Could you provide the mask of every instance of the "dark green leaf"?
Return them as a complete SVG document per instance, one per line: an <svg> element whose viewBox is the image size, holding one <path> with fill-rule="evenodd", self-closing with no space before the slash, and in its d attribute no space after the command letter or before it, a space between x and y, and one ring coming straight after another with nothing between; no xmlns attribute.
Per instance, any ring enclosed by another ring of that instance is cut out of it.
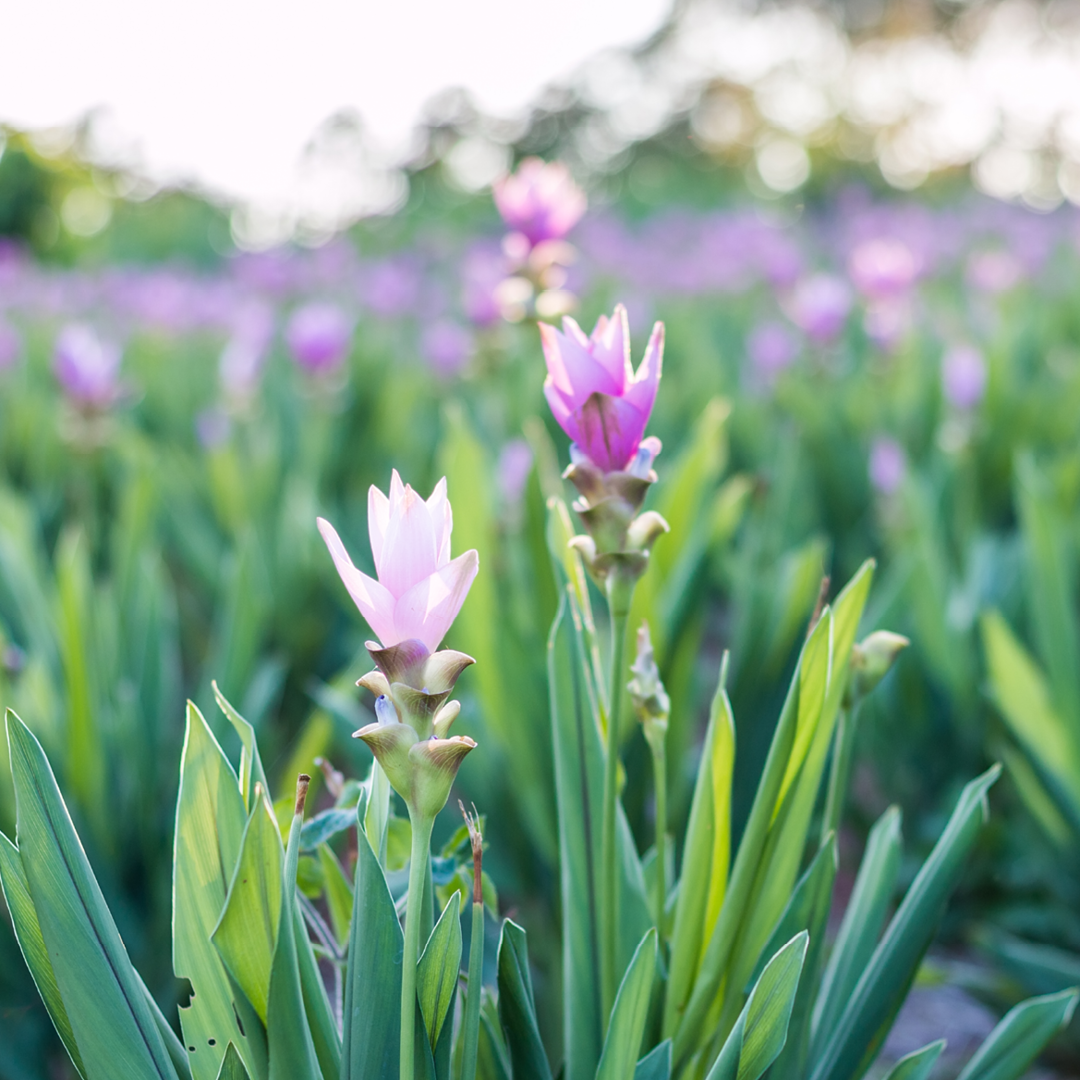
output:
<svg viewBox="0 0 1080 1080"><path fill-rule="evenodd" d="M551 1074L538 1029L528 958L525 932L510 920L506 920L503 925L498 954L498 1011L512 1066L514 1080L551 1080Z"/></svg>
<svg viewBox="0 0 1080 1080"><path fill-rule="evenodd" d="M458 979L462 948L462 937L460 923L460 893L454 892L434 929L418 963L417 978L417 992L425 1029L433 1052L437 1045Z"/></svg>

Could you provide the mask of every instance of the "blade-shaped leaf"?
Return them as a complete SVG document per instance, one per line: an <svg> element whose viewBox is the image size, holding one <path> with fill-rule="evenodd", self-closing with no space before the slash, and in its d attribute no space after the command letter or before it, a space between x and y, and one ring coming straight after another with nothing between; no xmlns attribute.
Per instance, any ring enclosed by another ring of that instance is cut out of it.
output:
<svg viewBox="0 0 1080 1080"><path fill-rule="evenodd" d="M650 929L643 938L624 976L616 998L596 1076L598 1080L632 1080L646 1025L657 960L657 934L655 929Z"/></svg>
<svg viewBox="0 0 1080 1080"><path fill-rule="evenodd" d="M223 1047L233 1044L243 1060L246 1056L246 1039L237 1025L228 978L219 955L210 938L225 905L231 876L239 856L246 820L246 812L236 776L198 709L189 701L181 766L174 841L173 889L173 958L176 977L189 980L194 992L188 1007L180 1009L181 1023L190 1058L194 1080L215 1080L224 1055Z"/></svg>
<svg viewBox="0 0 1080 1080"><path fill-rule="evenodd" d="M229 1043L222 1060L220 1069L215 1080L250 1080L249 1075L238 1052L233 1044Z"/></svg>
<svg viewBox="0 0 1080 1080"><path fill-rule="evenodd" d="M887 1075L886 1080L926 1080L947 1043L942 1039L930 1044L903 1057L896 1063Z"/></svg>
<svg viewBox="0 0 1080 1080"><path fill-rule="evenodd" d="M254 802L242 839L241 852L231 879L226 903L211 939L224 963L262 1021L266 1022L272 968L279 929L282 898L283 855L280 831L264 791Z"/></svg>
<svg viewBox="0 0 1080 1080"><path fill-rule="evenodd" d="M9 755L16 796L18 842L27 888L36 912L41 933L88 1080L178 1080L177 1073L150 1008L71 821L50 766L37 739L14 713L7 713Z"/></svg>
<svg viewBox="0 0 1080 1080"><path fill-rule="evenodd" d="M259 754L254 728L229 702L214 681L212 686L217 703L239 736L242 748L239 780L241 793L246 806L251 806L252 790L253 784L260 784L264 792L270 792Z"/></svg>
<svg viewBox="0 0 1080 1080"><path fill-rule="evenodd" d="M346 877L340 863L334 853L327 845L323 844L318 849L320 864L323 871L325 894L335 938L342 947L347 943L353 900L352 886ZM355 808L352 813L355 825Z"/></svg>
<svg viewBox="0 0 1080 1080"><path fill-rule="evenodd" d="M1030 999L1014 1007L998 1024L969 1061L957 1080L1012 1080L1023 1075L1031 1063L1056 1033L1070 1021L1077 1004L1080 994L1074 987L1057 993Z"/></svg>
<svg viewBox="0 0 1080 1080"><path fill-rule="evenodd" d="M638 1062L634 1074L634 1080L670 1080L671 1072L671 1040L665 1040Z"/></svg>
<svg viewBox="0 0 1080 1080"><path fill-rule="evenodd" d="M930 943L967 856L987 816L986 793L1001 772L996 765L966 786L944 831L908 891L848 1001L835 1030L812 1066L811 1080L846 1080L861 1075L880 1047L913 980L920 960Z"/></svg>
<svg viewBox="0 0 1080 1080"><path fill-rule="evenodd" d="M514 1080L551 1080L551 1071L545 1055L537 1023L525 932L509 919L504 922L498 952L498 1012L512 1064Z"/></svg>
<svg viewBox="0 0 1080 1080"><path fill-rule="evenodd" d="M424 1023L433 1052L437 1045L458 979L462 948L462 937L460 923L460 892L455 892L444 909L418 962L417 979L417 992Z"/></svg>

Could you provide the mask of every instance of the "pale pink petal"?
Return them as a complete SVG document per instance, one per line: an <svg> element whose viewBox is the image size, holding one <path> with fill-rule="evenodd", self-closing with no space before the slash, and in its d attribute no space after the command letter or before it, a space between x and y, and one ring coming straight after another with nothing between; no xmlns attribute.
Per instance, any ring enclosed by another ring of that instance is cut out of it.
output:
<svg viewBox="0 0 1080 1080"><path fill-rule="evenodd" d="M396 636L394 619L395 599L385 587L357 569L353 563L333 526L326 519L318 518L317 523L320 532L329 550L339 575L364 618L384 647L389 647L399 642L403 638Z"/></svg>
<svg viewBox="0 0 1080 1080"><path fill-rule="evenodd" d="M563 333L545 324L541 324L542 344L549 372L556 387L565 394L572 397L575 405L580 406L593 393L598 392L616 396L621 392L621 388L607 370L591 355L591 345L584 345L574 337Z"/></svg>
<svg viewBox="0 0 1080 1080"><path fill-rule="evenodd" d="M648 418L625 398L596 395L588 400L583 408L574 415L582 437L574 440L584 454L603 471L621 471L629 466L637 452Z"/></svg>
<svg viewBox="0 0 1080 1080"><path fill-rule="evenodd" d="M382 555L386 533L389 525L390 513L390 502L386 496L373 484L369 489L368 510L368 517L369 535L372 553L377 573L381 574Z"/></svg>
<svg viewBox="0 0 1080 1080"><path fill-rule="evenodd" d="M384 540L379 576L380 582L398 599L415 585L427 577L437 569L436 535L427 505L410 486L406 486L396 507L391 499L391 515Z"/></svg>
<svg viewBox="0 0 1080 1080"><path fill-rule="evenodd" d="M389 496L390 512L391 518L400 507L405 493L405 486L402 482L398 472L395 468L392 473Z"/></svg>
<svg viewBox="0 0 1080 1080"><path fill-rule="evenodd" d="M610 320L605 316L601 316L594 329L591 338L591 353L596 362L604 368L615 384L614 394L622 394L632 377L632 371L630 353L630 336L626 308L620 303L616 307Z"/></svg>
<svg viewBox="0 0 1080 1080"><path fill-rule="evenodd" d="M635 406L645 417L646 424L654 404L662 372L664 337L664 324L658 321L654 326L644 358L624 396L626 400Z"/></svg>
<svg viewBox="0 0 1080 1080"><path fill-rule="evenodd" d="M543 387L544 393L555 420L572 441L578 442L579 431L573 406L564 394L559 391L549 376L545 381Z"/></svg>
<svg viewBox="0 0 1080 1080"><path fill-rule="evenodd" d="M441 567L447 564L450 560L452 525L452 508L447 496L446 478L442 477L426 502L432 521L436 538L437 565Z"/></svg>
<svg viewBox="0 0 1080 1080"><path fill-rule="evenodd" d="M453 560L434 574L416 585L398 600L395 610L395 627L401 639L416 638L421 641L433 652L437 649L460 610L478 570L478 553L471 549Z"/></svg>
<svg viewBox="0 0 1080 1080"><path fill-rule="evenodd" d="M564 335L571 337L580 343L582 347L587 349L590 344L590 340L589 336L585 334L575 319L570 316L563 316L563 331Z"/></svg>

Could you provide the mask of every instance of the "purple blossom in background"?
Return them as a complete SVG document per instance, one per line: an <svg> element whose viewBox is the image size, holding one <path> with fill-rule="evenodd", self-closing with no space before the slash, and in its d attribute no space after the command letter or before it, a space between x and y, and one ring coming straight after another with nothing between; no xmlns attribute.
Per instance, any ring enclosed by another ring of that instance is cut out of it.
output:
<svg viewBox="0 0 1080 1080"><path fill-rule="evenodd" d="M867 298L874 301L893 300L908 293L914 284L919 272L919 264L911 249L899 240L882 238L864 242L854 249L849 260L849 273L856 288Z"/></svg>
<svg viewBox="0 0 1080 1080"><path fill-rule="evenodd" d="M797 283L789 298L787 305L788 313L794 323L817 345L824 345L835 339L843 329L852 305L851 289L845 281L833 275L821 273L804 278Z"/></svg>
<svg viewBox="0 0 1080 1080"><path fill-rule="evenodd" d="M272 307L263 301L253 300L241 307L234 320L233 332L222 353L219 362L219 376L223 387L228 395L242 398L251 395L255 390L274 333L274 316Z"/></svg>
<svg viewBox="0 0 1080 1080"><path fill-rule="evenodd" d="M877 491L885 495L891 495L898 489L906 474L906 459L902 447L892 438L880 436L873 441L870 453L868 468L870 482Z"/></svg>
<svg viewBox="0 0 1080 1080"><path fill-rule="evenodd" d="M54 350L53 370L65 394L77 405L85 408L104 409L113 403L120 394L119 374L121 358L120 348L112 342L104 342L89 325L74 323L64 328L57 338Z"/></svg>
<svg viewBox="0 0 1080 1080"><path fill-rule="evenodd" d="M1001 249L977 252L969 258L966 269L966 280L974 288L982 292L996 294L1010 290L1020 282L1024 275L1024 269L1020 262L1010 253Z"/></svg>
<svg viewBox="0 0 1080 1080"><path fill-rule="evenodd" d="M13 367L20 357L22 350L22 340L18 331L5 320L0 317L0 373Z"/></svg>
<svg viewBox="0 0 1080 1080"><path fill-rule="evenodd" d="M375 314L385 318L401 316L416 310L420 306L423 282L422 268L416 258L405 255L383 260L370 266L363 276L362 285L362 299Z"/></svg>
<svg viewBox="0 0 1080 1080"><path fill-rule="evenodd" d="M520 500L530 473L532 469L533 457L532 449L526 440L518 438L505 443L500 453L497 466L497 483L505 505L512 505Z"/></svg>
<svg viewBox="0 0 1080 1080"><path fill-rule="evenodd" d="M421 341L421 352L428 363L440 376L447 377L457 374L464 368L474 351L474 341L471 333L459 324L448 320L440 320L425 328Z"/></svg>
<svg viewBox="0 0 1080 1080"><path fill-rule="evenodd" d="M767 382L771 382L794 361L799 351L799 343L795 336L786 326L776 321L767 321L756 326L747 338L746 347L755 372Z"/></svg>
<svg viewBox="0 0 1080 1080"><path fill-rule="evenodd" d="M498 287L507 275L506 260L498 246L489 244L475 244L467 251L462 264L462 283L461 300L465 315L473 324L483 327L491 326L501 319L501 309L497 296Z"/></svg>
<svg viewBox="0 0 1080 1080"><path fill-rule="evenodd" d="M346 358L351 348L353 328L352 320L337 306L331 303L315 301L304 305L293 312L286 327L285 336L290 353L298 365L312 374L321 374L337 368Z"/></svg>
<svg viewBox="0 0 1080 1080"><path fill-rule="evenodd" d="M942 382L945 396L952 405L961 410L971 409L979 403L985 391L987 376L985 360L980 351L969 345L958 345L948 350L942 360Z"/></svg>
<svg viewBox="0 0 1080 1080"><path fill-rule="evenodd" d="M560 162L545 163L541 159L533 157L523 160L515 172L494 184L494 198L498 211L508 227L524 235L533 246L545 240L564 238L584 214L587 204L584 193L573 180L566 165Z"/></svg>
<svg viewBox="0 0 1080 1080"><path fill-rule="evenodd" d="M903 299L873 303L867 308L864 318L864 329L869 339L878 347L886 352L892 352L899 344L911 323L910 305Z"/></svg>

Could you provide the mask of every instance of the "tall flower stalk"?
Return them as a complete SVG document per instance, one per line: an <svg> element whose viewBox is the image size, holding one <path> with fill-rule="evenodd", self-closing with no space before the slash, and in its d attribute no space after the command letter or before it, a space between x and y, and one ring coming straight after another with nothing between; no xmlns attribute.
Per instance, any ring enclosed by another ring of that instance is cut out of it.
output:
<svg viewBox="0 0 1080 1080"><path fill-rule="evenodd" d="M640 512L649 488L657 478L651 466L662 448L658 439L644 435L655 400L662 371L664 324L655 324L643 360L635 373L631 363L629 326L625 308L619 304L610 318L602 316L588 337L571 317L564 319L562 331L542 323L540 329L548 374L543 389L555 419L571 439L571 464L564 474L581 495L573 504L586 532L571 541L607 597L610 622L611 656L601 841L599 939L601 1000L604 1017L611 1014L618 986L619 889L617 823L620 723L625 698L627 629L635 585L646 569L652 544L669 526L655 511Z"/></svg>
<svg viewBox="0 0 1080 1080"><path fill-rule="evenodd" d="M379 640L365 643L376 668L358 682L376 694L376 721L354 733L370 747L383 771L408 808L412 835L401 988L400 1080L414 1080L416 981L430 853L430 839L435 818L445 805L462 759L477 745L470 737L449 735L449 729L460 709L459 702L448 700L460 673L474 660L454 650L436 651L462 605L479 567L475 549L451 560L452 512L443 478L426 502L394 472L388 497L373 486L369 493L369 533L378 581L356 569L332 525L320 518L318 523L342 580Z"/></svg>

